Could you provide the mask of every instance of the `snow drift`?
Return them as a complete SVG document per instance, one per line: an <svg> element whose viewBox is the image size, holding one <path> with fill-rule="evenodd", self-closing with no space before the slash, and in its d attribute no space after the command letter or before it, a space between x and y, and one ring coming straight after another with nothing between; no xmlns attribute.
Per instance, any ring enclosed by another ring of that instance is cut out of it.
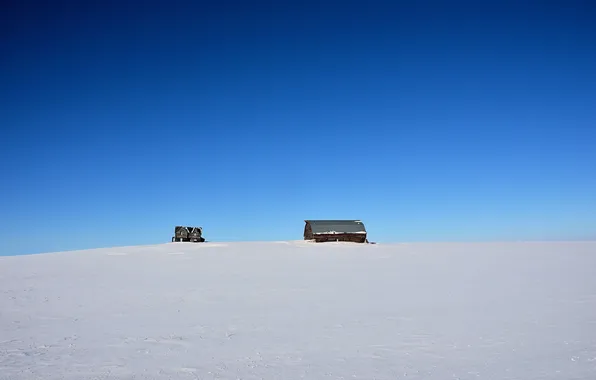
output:
<svg viewBox="0 0 596 380"><path fill-rule="evenodd" d="M394 379L595 379L596 366L596 243L411 244L373 245L343 243L271 242L267 243L175 243L153 246L116 248L15 257L0 257L0 374L7 379Z"/></svg>

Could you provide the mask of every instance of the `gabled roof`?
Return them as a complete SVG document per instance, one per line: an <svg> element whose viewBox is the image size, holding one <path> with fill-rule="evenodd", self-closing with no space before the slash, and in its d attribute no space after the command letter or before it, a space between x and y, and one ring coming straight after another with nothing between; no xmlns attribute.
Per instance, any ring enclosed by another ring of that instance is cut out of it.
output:
<svg viewBox="0 0 596 380"><path fill-rule="evenodd" d="M358 220L305 220L305 222L311 226L313 234L322 234L345 233L357 233L362 234L367 232L362 221Z"/></svg>

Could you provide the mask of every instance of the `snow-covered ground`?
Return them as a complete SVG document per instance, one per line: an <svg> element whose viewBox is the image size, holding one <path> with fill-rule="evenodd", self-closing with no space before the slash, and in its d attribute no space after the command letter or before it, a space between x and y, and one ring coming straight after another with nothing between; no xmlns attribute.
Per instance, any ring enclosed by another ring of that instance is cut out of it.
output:
<svg viewBox="0 0 596 380"><path fill-rule="evenodd" d="M265 379L521 379L596 379L596 243L391 244L365 245L345 243L267 242L259 243L179 243L0 258L0 379Z"/></svg>

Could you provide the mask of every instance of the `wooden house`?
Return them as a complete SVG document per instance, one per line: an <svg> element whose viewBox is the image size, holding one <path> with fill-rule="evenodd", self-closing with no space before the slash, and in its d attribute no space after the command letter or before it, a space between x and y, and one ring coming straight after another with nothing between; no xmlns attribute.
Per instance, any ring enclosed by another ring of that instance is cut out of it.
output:
<svg viewBox="0 0 596 380"><path fill-rule="evenodd" d="M359 220L305 220L304 236L304 240L313 240L316 242L339 241L345 241L363 243L368 242L367 237L367 232L363 223Z"/></svg>

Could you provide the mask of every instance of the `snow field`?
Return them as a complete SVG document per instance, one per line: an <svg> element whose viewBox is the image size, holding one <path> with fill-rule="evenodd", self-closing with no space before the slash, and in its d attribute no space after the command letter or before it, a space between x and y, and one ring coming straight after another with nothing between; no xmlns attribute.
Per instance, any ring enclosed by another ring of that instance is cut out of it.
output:
<svg viewBox="0 0 596 380"><path fill-rule="evenodd" d="M0 378L13 379L506 379L596 379L596 243L384 244L322 243L291 241L243 243L171 243L153 246L126 247L14 257L0 257Z"/></svg>

